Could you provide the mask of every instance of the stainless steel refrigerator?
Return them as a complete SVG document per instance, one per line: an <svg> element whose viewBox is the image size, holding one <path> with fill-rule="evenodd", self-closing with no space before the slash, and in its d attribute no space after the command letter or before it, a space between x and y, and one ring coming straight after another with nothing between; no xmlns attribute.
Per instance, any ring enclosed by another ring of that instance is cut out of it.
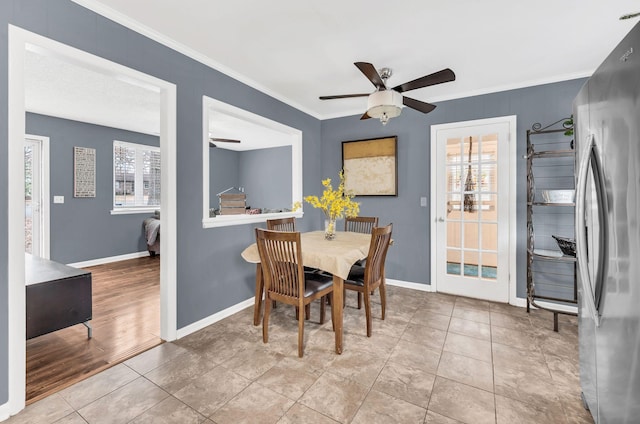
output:
<svg viewBox="0 0 640 424"><path fill-rule="evenodd" d="M640 24L637 24L601 65L583 87L574 101L575 142L578 174L576 188L576 235L578 260L580 375L583 397L596 423L640 423Z"/></svg>

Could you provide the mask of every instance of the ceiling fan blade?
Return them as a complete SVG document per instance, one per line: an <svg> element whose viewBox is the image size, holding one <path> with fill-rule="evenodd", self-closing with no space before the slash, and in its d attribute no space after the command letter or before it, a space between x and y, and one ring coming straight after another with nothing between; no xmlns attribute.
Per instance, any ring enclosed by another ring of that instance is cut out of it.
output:
<svg viewBox="0 0 640 424"><path fill-rule="evenodd" d="M363 62L355 62L354 64L373 84L378 90L382 90L386 89L384 82L375 68L371 63Z"/></svg>
<svg viewBox="0 0 640 424"><path fill-rule="evenodd" d="M210 141L224 142L233 143L242 143L240 142L242 141L233 139L217 138L212 138L214 137L210 138Z"/></svg>
<svg viewBox="0 0 640 424"><path fill-rule="evenodd" d="M392 89L401 93L407 91L425 87L447 82L454 81L455 79L455 74L451 69L447 68L442 70L406 83L397 86Z"/></svg>
<svg viewBox="0 0 640 424"><path fill-rule="evenodd" d="M436 106L432 104L424 102L414 99L403 97L403 104L406 106L419 111L426 114L430 112L436 108Z"/></svg>
<svg viewBox="0 0 640 424"><path fill-rule="evenodd" d="M370 95L370 93L366 93L368 94L350 94L340 95L324 96L320 96L319 99L322 100L340 99L347 98L361 97L365 97Z"/></svg>
<svg viewBox="0 0 640 424"><path fill-rule="evenodd" d="M370 117L366 111L361 117L360 120L370 119L371 117L371 115Z"/></svg>

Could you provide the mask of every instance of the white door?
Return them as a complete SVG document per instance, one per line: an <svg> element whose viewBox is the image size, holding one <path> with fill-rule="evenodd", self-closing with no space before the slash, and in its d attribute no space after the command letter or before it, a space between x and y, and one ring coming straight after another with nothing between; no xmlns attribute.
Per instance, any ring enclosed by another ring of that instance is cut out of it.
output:
<svg viewBox="0 0 640 424"><path fill-rule="evenodd" d="M24 146L25 181L25 251L39 257L49 258L49 218L48 199L49 195L48 158L48 138L28 135L25 139Z"/></svg>
<svg viewBox="0 0 640 424"><path fill-rule="evenodd" d="M515 116L432 126L432 200L432 236L432 283L437 291L477 298L503 302L509 302L510 286L509 280L510 258L510 202L515 202L510 195L510 182L512 178L510 168L511 135L515 135Z"/></svg>

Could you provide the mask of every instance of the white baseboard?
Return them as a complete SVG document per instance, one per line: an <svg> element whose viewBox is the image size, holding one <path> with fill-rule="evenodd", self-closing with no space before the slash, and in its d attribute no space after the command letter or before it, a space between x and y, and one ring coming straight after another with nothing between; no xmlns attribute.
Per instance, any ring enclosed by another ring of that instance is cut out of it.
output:
<svg viewBox="0 0 640 424"><path fill-rule="evenodd" d="M100 265L115 262L143 257L151 255L148 251L141 251L128 254L102 258L91 260L66 264L72 267L81 268Z"/></svg>
<svg viewBox="0 0 640 424"><path fill-rule="evenodd" d="M433 292L432 286L428 284L408 282L399 280L389 279L388 278L384 280L386 284L420 291Z"/></svg>
<svg viewBox="0 0 640 424"><path fill-rule="evenodd" d="M229 307L219 312L209 316L199 321L177 330L177 340L210 325L251 306L253 306L256 298L252 296L251 298Z"/></svg>
<svg viewBox="0 0 640 424"><path fill-rule="evenodd" d="M15 415L18 412L13 412L13 414L11 412L10 402L8 401L0 406L0 421L4 421L10 418L11 415Z"/></svg>
<svg viewBox="0 0 640 424"><path fill-rule="evenodd" d="M578 310L577 306L565 305L549 302L541 301L539 300L535 302L542 307L553 309L564 312L573 313L577 313ZM514 303L510 303L514 306L522 307L526 307L527 302L526 298L517 297ZM535 306L531 305L531 309L537 309Z"/></svg>

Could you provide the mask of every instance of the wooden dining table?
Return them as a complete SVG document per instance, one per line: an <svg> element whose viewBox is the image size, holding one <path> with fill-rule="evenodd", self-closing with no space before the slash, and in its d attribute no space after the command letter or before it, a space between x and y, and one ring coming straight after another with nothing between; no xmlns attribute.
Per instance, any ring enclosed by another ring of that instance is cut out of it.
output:
<svg viewBox="0 0 640 424"><path fill-rule="evenodd" d="M343 328L343 286L351 268L357 261L367 257L372 235L359 233L338 231L333 240L325 240L324 231L301 232L301 241L302 261L304 266L321 270L333 275L333 286L332 317L335 328L335 349L338 354L342 354ZM254 319L253 324L257 326L260 321L264 284L262 276L262 270L257 245L254 243L246 248L240 256L248 262L256 264L256 281L254 311Z"/></svg>

